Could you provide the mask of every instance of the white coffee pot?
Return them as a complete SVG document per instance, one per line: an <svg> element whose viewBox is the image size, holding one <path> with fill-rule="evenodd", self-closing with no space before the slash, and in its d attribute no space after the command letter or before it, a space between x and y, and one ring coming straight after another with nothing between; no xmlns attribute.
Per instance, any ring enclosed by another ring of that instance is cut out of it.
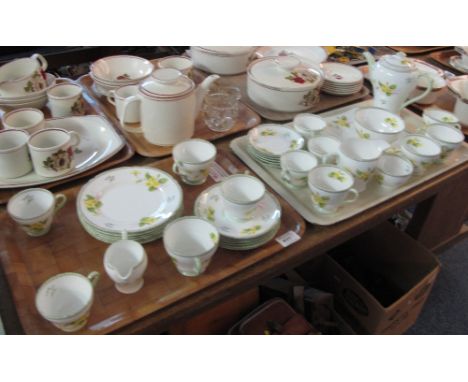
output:
<svg viewBox="0 0 468 382"><path fill-rule="evenodd" d="M377 63L370 52L363 52L366 58L369 66L369 73L373 88L374 106L386 109L394 113L399 114L400 110L413 103L423 98L432 91L433 84L433 80L428 74L419 71L412 60L407 58L405 54L401 52L393 55L383 55ZM419 77L426 78L428 84L425 91L417 96L408 100L407 99L417 86Z"/></svg>
<svg viewBox="0 0 468 382"><path fill-rule="evenodd" d="M124 129L131 132L141 132L147 141L153 144L163 146L174 145L193 136L195 127L195 120L205 97L212 83L218 79L218 75L209 76L197 87L193 81L176 69L170 68L156 69L150 78L144 81L139 85L137 94L127 98L124 102L120 119L121 124ZM140 102L141 127L130 127L125 123L128 106L135 102Z"/></svg>

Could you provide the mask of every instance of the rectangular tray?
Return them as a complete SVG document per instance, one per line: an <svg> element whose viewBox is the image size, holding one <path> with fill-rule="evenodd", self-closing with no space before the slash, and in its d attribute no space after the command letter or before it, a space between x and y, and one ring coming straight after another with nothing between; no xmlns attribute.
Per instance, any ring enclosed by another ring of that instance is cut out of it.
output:
<svg viewBox="0 0 468 382"><path fill-rule="evenodd" d="M331 225L354 216L398 195L450 169L468 161L468 144L464 143L459 149L452 153L445 163L433 167L420 176L414 176L403 186L395 190L382 190L371 180L368 185L366 191L362 192L356 202L341 207L336 213L327 215L315 212L310 201L310 195L307 188L301 189L292 189L286 186L281 180L281 170L264 166L253 159L246 150L247 144L247 136L237 138L231 142L231 148L251 169L300 213L304 219L311 223L319 225ZM420 117L410 110L404 109L401 114L405 122L408 131L413 131L424 123ZM321 114L327 121L335 117L350 111L359 106L369 105L369 101L365 101L356 104Z"/></svg>
<svg viewBox="0 0 468 382"><path fill-rule="evenodd" d="M431 53L429 57L436 62L442 65L454 73L458 75L465 74L467 74L457 69L450 64L450 58L453 56L458 56L459 54L453 49L449 49L451 50L447 50L438 52Z"/></svg>
<svg viewBox="0 0 468 382"><path fill-rule="evenodd" d="M388 47L396 51L403 52L409 55L413 55L424 54L432 52L450 48L449 46L390 46Z"/></svg>
<svg viewBox="0 0 468 382"><path fill-rule="evenodd" d="M77 218L75 202L80 185L63 191L68 200L65 206L55 217L51 231L43 237L33 238L26 235L7 215L5 211L0 212L0 260L6 275L21 324L26 334L64 334L42 318L36 310L34 302L36 290L49 277L62 272L77 272L85 274L95 270L101 272L101 278L96 288L96 294L89 321L86 327L78 333L83 334L102 334L109 333L169 305L186 298L265 259L278 253L284 247L274 240L255 250L238 252L219 248L205 274L195 278L185 277L179 274L163 247L162 239L143 246L148 254L148 267L144 276L145 284L139 292L129 295L119 294L103 268L103 254L108 245L93 238L84 231ZM305 222L288 203L278 197L282 207L281 227L277 235L279 236L291 230L302 236L305 230ZM249 171L238 158L227 148L218 150L218 164L228 173ZM199 193L216 182L209 178L205 184L198 186L188 186L181 183L184 195L184 215L193 215L193 204ZM150 164L172 174L172 157Z"/></svg>
<svg viewBox="0 0 468 382"><path fill-rule="evenodd" d="M115 112L115 106L109 103L106 97L98 94L94 89L92 78L88 75L84 75L77 80L86 90L100 105L106 115L128 140L132 145L138 154L147 157L162 157L170 155L172 151L172 146L160 146L149 143L141 134L128 132L122 129ZM228 131L222 132L215 132L209 129L207 125L205 124L201 115L198 116L195 123L195 129L194 138L200 138L211 141L246 130L258 125L261 120L259 115L250 108L244 104L240 103L239 117L233 128ZM153 60L155 63L157 60Z"/></svg>

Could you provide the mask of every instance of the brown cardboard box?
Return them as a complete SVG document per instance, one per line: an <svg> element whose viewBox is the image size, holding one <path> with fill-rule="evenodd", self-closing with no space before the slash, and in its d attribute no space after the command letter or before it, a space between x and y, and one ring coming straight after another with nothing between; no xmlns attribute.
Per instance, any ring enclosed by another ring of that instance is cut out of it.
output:
<svg viewBox="0 0 468 382"><path fill-rule="evenodd" d="M351 240L342 246L335 249L325 256L326 276L329 284L334 293L336 303L345 308L369 334L401 334L414 324L432 288L433 284L440 269L439 263L435 256L422 245L397 229L389 223L384 223Z"/></svg>

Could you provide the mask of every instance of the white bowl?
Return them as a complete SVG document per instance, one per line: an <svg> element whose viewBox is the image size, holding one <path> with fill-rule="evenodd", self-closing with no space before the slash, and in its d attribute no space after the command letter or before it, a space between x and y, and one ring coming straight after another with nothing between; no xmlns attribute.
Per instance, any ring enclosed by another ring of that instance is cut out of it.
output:
<svg viewBox="0 0 468 382"><path fill-rule="evenodd" d="M127 55L117 55L102 58L92 64L90 70L94 77L104 82L111 84L126 84L137 81L138 82L149 76L155 68L150 61L140 57Z"/></svg>
<svg viewBox="0 0 468 382"><path fill-rule="evenodd" d="M375 107L365 107L356 109L354 116L355 125L354 127L359 137L366 139L376 139L383 140L390 143L398 139L399 135L405 128L405 124L402 118L395 114L383 109Z"/></svg>

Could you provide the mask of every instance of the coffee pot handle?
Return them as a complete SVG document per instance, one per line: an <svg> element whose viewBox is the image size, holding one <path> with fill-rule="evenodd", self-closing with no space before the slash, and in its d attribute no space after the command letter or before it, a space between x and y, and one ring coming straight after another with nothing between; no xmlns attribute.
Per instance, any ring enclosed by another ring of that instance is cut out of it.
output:
<svg viewBox="0 0 468 382"><path fill-rule="evenodd" d="M417 96L405 102L401 108L401 110L405 108L409 105L427 96L432 90L434 81L433 80L427 73L423 73L418 76L418 78L422 77L426 78L428 82L428 86L424 92Z"/></svg>
<svg viewBox="0 0 468 382"><path fill-rule="evenodd" d="M143 133L143 131L141 127L130 127L126 125L125 119L129 105L136 102L141 102L141 100L138 96L134 95L129 97L124 100L123 106L120 118L120 122L122 129L128 132L135 133Z"/></svg>

